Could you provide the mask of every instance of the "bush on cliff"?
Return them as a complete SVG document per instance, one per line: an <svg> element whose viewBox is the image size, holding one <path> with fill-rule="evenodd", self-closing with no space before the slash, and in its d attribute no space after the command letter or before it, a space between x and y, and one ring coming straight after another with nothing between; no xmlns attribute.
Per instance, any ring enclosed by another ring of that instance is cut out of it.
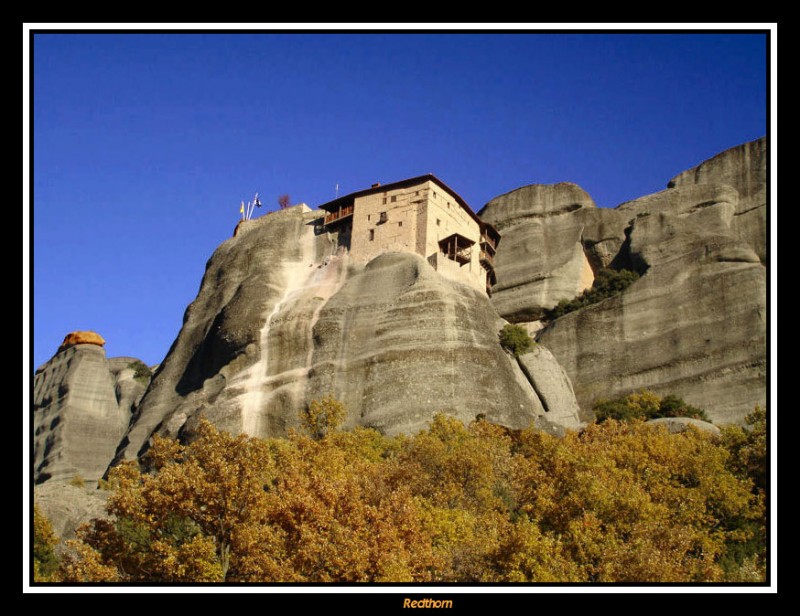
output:
<svg viewBox="0 0 800 616"><path fill-rule="evenodd" d="M519 325L513 324L506 324L499 333L500 344L506 350L517 357L529 351L535 344L525 328Z"/></svg>
<svg viewBox="0 0 800 616"><path fill-rule="evenodd" d="M127 367L134 370L134 379L146 383L152 376L152 372L148 366L143 362L139 360L129 363Z"/></svg>
<svg viewBox="0 0 800 616"><path fill-rule="evenodd" d="M584 291L576 297L570 300L565 299L560 301L555 307L545 313L545 319L553 320L571 312L619 294L639 278L639 274L628 269L614 270L606 268L599 270L591 288Z"/></svg>
<svg viewBox="0 0 800 616"><path fill-rule="evenodd" d="M647 420L666 417L687 417L706 421L710 421L704 410L690 405L677 396L670 394L662 398L651 391L645 389L628 395L610 400L606 399L598 399L593 407L597 422L602 422L608 419L613 419L622 421Z"/></svg>

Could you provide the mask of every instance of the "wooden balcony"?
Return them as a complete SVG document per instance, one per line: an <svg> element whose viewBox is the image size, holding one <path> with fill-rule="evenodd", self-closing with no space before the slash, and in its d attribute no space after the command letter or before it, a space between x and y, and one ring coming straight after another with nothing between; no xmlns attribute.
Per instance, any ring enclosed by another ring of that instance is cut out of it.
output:
<svg viewBox="0 0 800 616"><path fill-rule="evenodd" d="M354 205L339 207L337 210L327 213L324 219L324 224L329 225L340 221L345 218L353 215Z"/></svg>
<svg viewBox="0 0 800 616"><path fill-rule="evenodd" d="M494 257L493 253L489 250L487 250L482 247L480 254L480 263L487 271L494 268L494 263L493 261Z"/></svg>
<svg viewBox="0 0 800 616"><path fill-rule="evenodd" d="M497 245L496 241L490 236L485 232L481 234L481 239L480 241L482 246L486 246L490 248L493 254L496 251Z"/></svg>
<svg viewBox="0 0 800 616"><path fill-rule="evenodd" d="M471 259L471 249L475 242L457 233L455 233L440 241L439 242L440 251L448 258L457 261L461 266L469 263Z"/></svg>

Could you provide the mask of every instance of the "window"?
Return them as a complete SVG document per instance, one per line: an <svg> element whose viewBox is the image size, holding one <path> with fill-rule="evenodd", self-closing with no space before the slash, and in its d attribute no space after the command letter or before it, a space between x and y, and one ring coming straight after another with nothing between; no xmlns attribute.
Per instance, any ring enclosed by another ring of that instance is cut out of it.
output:
<svg viewBox="0 0 800 616"><path fill-rule="evenodd" d="M418 189L415 193L415 196L418 196L420 192Z"/></svg>
<svg viewBox="0 0 800 616"><path fill-rule="evenodd" d="M448 210L450 207L450 203L448 200L447 205Z"/></svg>
<svg viewBox="0 0 800 616"><path fill-rule="evenodd" d="M367 218L369 222L371 218L371 215L368 215Z"/></svg>
<svg viewBox="0 0 800 616"><path fill-rule="evenodd" d="M434 190L433 195L433 197L436 198L437 194Z"/></svg>
<svg viewBox="0 0 800 616"><path fill-rule="evenodd" d="M387 199L385 196L382 200L382 204L386 204L387 203Z"/></svg>
<svg viewBox="0 0 800 616"><path fill-rule="evenodd" d="M397 198L396 195L391 197L391 202L396 202Z"/></svg>
<svg viewBox="0 0 800 616"><path fill-rule="evenodd" d="M380 213L380 215L379 224L387 222L388 218L388 215L386 211Z"/></svg>
<svg viewBox="0 0 800 616"><path fill-rule="evenodd" d="M441 220L439 219L436 220L436 225L439 226L441 225Z"/></svg>
<svg viewBox="0 0 800 616"><path fill-rule="evenodd" d="M369 232L369 241L373 241L374 239L374 229L370 229Z"/></svg>
<svg viewBox="0 0 800 616"><path fill-rule="evenodd" d="M398 224L399 227L402 227L403 226L403 222L401 220Z"/></svg>

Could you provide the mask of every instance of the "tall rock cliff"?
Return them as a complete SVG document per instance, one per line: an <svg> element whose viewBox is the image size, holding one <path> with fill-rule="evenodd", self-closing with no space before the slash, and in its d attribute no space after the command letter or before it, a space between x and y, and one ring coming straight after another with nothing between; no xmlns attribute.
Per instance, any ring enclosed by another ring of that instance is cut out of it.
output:
<svg viewBox="0 0 800 616"><path fill-rule="evenodd" d="M556 431L581 425L572 411L549 414L519 364L499 347L497 333L504 323L484 293L442 277L420 256L404 253L384 253L366 264L351 263L335 237L320 226L321 213L297 206L240 225L234 237L223 243L209 260L198 295L186 311L181 332L158 370L118 450L117 460L137 457L145 450L153 433L175 436L192 429L201 414L223 429L260 436L281 435L298 423L298 411L312 400L330 393L342 400L351 412L344 426L369 425L389 433L412 432L423 428L435 412L447 412L468 422L481 412L489 419L514 427L526 427L533 422Z"/></svg>
<svg viewBox="0 0 800 616"><path fill-rule="evenodd" d="M146 383L133 380L133 370L126 368L134 358L106 358L102 338L94 334L95 338L70 334L54 356L37 370L34 379L34 392L32 425L34 432L34 480L37 484L48 480L67 481L79 477L91 483L103 475L128 424L130 414L146 388Z"/></svg>
<svg viewBox="0 0 800 616"><path fill-rule="evenodd" d="M766 243L767 231L767 188L766 167L768 155L767 139L763 138L728 149L695 167L683 172L669 181L668 188L695 185L727 185L733 187L739 194L730 228L736 237L745 242L756 252L762 263L766 264L768 256Z"/></svg>
<svg viewBox="0 0 800 616"><path fill-rule="evenodd" d="M598 267L632 268L643 276L620 295L558 318L537 336L567 371L582 409L587 413L596 398L618 396L646 386L660 394L674 393L709 411L710 418L720 422L741 421L755 404L764 404L766 397L766 285L765 256L766 148L764 138L726 151L671 180L667 190L623 204L613 210L595 208L584 191L570 184L525 187L490 201L481 213L504 233L495 258L498 281L493 299L502 317L517 321L536 321L560 300L575 297L586 284L587 277L577 265L582 259L596 271Z"/></svg>

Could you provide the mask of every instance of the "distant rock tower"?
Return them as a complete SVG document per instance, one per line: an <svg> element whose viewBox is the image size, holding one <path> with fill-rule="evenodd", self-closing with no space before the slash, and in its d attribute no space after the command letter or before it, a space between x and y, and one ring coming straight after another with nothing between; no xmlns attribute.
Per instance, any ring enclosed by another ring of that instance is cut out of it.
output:
<svg viewBox="0 0 800 616"><path fill-rule="evenodd" d="M34 444L34 480L37 485L50 479L71 480L79 477L88 483L101 478L113 457L117 446L129 421L131 409L145 391L146 383L134 380L134 370L127 367L135 358L122 358L127 369L120 369L118 360L107 360L103 346L105 341L99 334L89 331L76 331L67 335L55 355L47 362L37 369L34 379L33 414Z"/></svg>

